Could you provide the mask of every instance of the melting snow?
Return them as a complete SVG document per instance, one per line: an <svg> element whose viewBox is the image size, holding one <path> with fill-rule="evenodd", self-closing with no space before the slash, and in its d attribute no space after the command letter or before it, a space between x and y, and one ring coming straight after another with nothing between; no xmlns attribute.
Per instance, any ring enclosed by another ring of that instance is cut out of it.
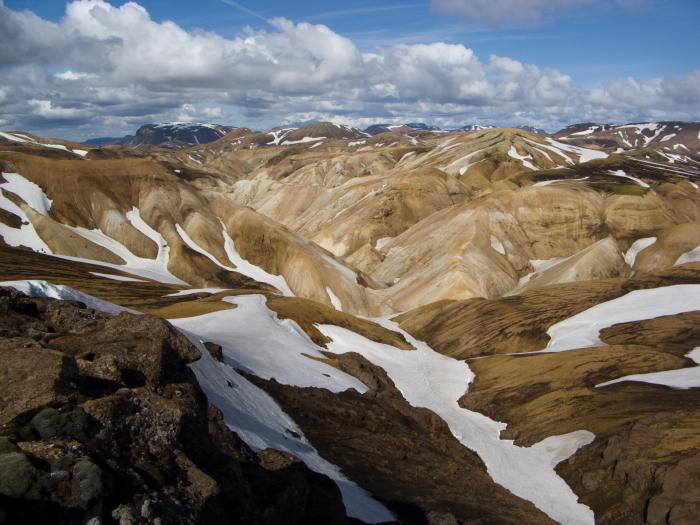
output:
<svg viewBox="0 0 700 525"><path fill-rule="evenodd" d="M53 252L50 249L38 234L23 209L21 208L0 192L0 209L5 211L20 218L22 222L19 228L14 228L0 222L0 234L3 238L6 244L13 247L24 246L38 252L50 254ZM13 186L8 182L0 185L3 190L10 190L9 185L13 190L18 190L17 186ZM6 179L12 174L2 174Z"/></svg>
<svg viewBox="0 0 700 525"><path fill-rule="evenodd" d="M681 255L676 261L674 265L681 265L686 263L695 262L700 262L700 245L692 250L689 251Z"/></svg>
<svg viewBox="0 0 700 525"><path fill-rule="evenodd" d="M335 480L341 490L347 511L350 516L372 523L394 520L393 514L342 474L339 468L323 459L304 436L302 431L268 394L248 381L234 369L242 369L264 378L274 378L281 383L299 386L326 388L333 392L340 392L351 388L363 393L367 390L366 386L355 378L310 357L325 359L319 347L314 344L297 324L290 320L281 320L266 307L264 295L228 297L226 301L236 304L237 308L185 319L170 320L200 349L203 357L191 366L210 402L223 412L226 424L256 451L268 447L292 453L304 461L308 467ZM222 345L225 363L216 362L203 346L204 340Z"/></svg>
<svg viewBox="0 0 700 525"><path fill-rule="evenodd" d="M330 287L326 286L325 289L329 298L331 302L331 303L336 310L341 311L343 310L342 305L342 303L339 298L338 298Z"/></svg>
<svg viewBox="0 0 700 525"><path fill-rule="evenodd" d="M61 144L45 144L37 141L28 136L20 134L13 134L5 132L0 132L0 136L8 140L16 142L32 144L32 145L41 146L48 148L63 150L77 155L83 157L87 155L88 151L79 149L72 150Z"/></svg>
<svg viewBox="0 0 700 525"><path fill-rule="evenodd" d="M319 329L333 341L328 345L329 351L340 354L351 352L359 353L374 364L383 368L407 401L413 406L426 408L434 412L446 422L454 436L466 447L476 452L485 463L492 479L518 496L532 502L552 518L568 525L594 524L593 512L585 505L578 503L577 497L553 469L557 463L567 458L579 448L592 442L595 436L588 431L579 431L561 436L552 436L531 447L516 447L511 440L500 440L500 433L507 426L478 413L461 408L457 402L467 390L474 376L466 363L436 353L424 343L417 340L389 320L375 320L390 330L400 332L416 350L406 351L370 340L349 330L333 325L319 325Z"/></svg>
<svg viewBox="0 0 700 525"><path fill-rule="evenodd" d="M657 239L656 237L650 237L638 239L633 243L624 255L624 259L630 267L633 267L637 257L638 253L655 243Z"/></svg>
<svg viewBox="0 0 700 525"><path fill-rule="evenodd" d="M623 296L597 305L551 326L547 332L551 340L543 352L557 352L582 348L597 347L606 345L599 336L601 330L615 324L656 318L660 316L673 315L685 312L700 310L700 285L686 284L633 291Z"/></svg>
<svg viewBox="0 0 700 525"><path fill-rule="evenodd" d="M603 159L608 157L608 154L604 152L575 146L559 142L547 136L546 139L552 146L561 151L554 151L566 158L566 156L562 154L561 150L579 155L579 163L582 164L595 159Z"/></svg>
<svg viewBox="0 0 700 525"><path fill-rule="evenodd" d="M384 246L391 241L394 237L383 237L385 238L380 238L376 240L375 246L375 250L380 251L381 251Z"/></svg>
<svg viewBox="0 0 700 525"><path fill-rule="evenodd" d="M677 389L681 389L696 388L700 387L700 366L695 366L686 368L641 374L635 374L626 376L596 385L598 387L603 387L617 383L633 381L662 385ZM692 360L698 365L700 365L700 347L696 347L685 356Z"/></svg>
<svg viewBox="0 0 700 525"><path fill-rule="evenodd" d="M213 255L209 252L197 244L187 233L179 224L176 224L176 229L178 233L188 247L194 251L202 255L219 267L227 271L233 272L237 271L234 268L224 265Z"/></svg>
<svg viewBox="0 0 700 525"><path fill-rule="evenodd" d="M123 244L108 236L98 229L89 230L81 227L66 226L79 235L108 250L126 262L122 265L109 263L102 261L61 255L57 255L57 257L78 262L84 262L118 270L151 280L168 284L189 285L185 282L168 272L169 249L164 239L141 219L135 207L131 212L127 212L127 217L135 228L155 242L158 247L158 253L155 259L142 258L134 254Z"/></svg>
<svg viewBox="0 0 700 525"><path fill-rule="evenodd" d="M619 177L629 179L634 181L641 186L645 188L650 188L650 185L638 178L628 175L622 170L609 170L609 174Z"/></svg>
<svg viewBox="0 0 700 525"><path fill-rule="evenodd" d="M113 274L109 274L98 272L88 272L91 274L100 277L117 281L128 282L147 282L143 280L125 276Z"/></svg>
<svg viewBox="0 0 700 525"><path fill-rule="evenodd" d="M7 182L0 184L0 188L11 192L17 195L26 203L37 212L43 215L48 215L52 202L38 185L31 181L16 173L2 173L2 176Z"/></svg>
<svg viewBox="0 0 700 525"><path fill-rule="evenodd" d="M260 282L269 284L281 292L286 296L292 297L294 294L288 285L283 275L274 275L267 272L261 268L245 260L237 251L233 240L229 235L225 228L223 222L221 222L224 241L224 248L229 259L236 267L235 271L241 274Z"/></svg>
<svg viewBox="0 0 700 525"><path fill-rule="evenodd" d="M63 285L52 284L44 280L19 280L17 281L8 281L0 282L0 286L11 287L29 296L51 298L72 301L78 301L83 303L89 308L112 314L121 312L140 313L138 312L112 303L78 291L70 287Z"/></svg>
<svg viewBox="0 0 700 525"><path fill-rule="evenodd" d="M491 234L490 239L490 243L492 248L499 253L503 255L507 254L506 253L505 249L502 243L498 238Z"/></svg>

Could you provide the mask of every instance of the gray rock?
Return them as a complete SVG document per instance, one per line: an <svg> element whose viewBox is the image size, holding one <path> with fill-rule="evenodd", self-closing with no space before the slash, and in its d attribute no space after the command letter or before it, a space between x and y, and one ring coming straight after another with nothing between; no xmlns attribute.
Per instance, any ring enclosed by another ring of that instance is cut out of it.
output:
<svg viewBox="0 0 700 525"><path fill-rule="evenodd" d="M10 497L17 498L23 497L29 493L38 479L38 472L23 453L14 452L0 456L0 494Z"/></svg>

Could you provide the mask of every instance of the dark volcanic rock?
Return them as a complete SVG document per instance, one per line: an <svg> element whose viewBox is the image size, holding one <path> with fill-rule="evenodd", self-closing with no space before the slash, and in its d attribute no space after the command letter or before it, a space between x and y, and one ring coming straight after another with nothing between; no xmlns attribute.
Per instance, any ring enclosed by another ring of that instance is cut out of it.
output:
<svg viewBox="0 0 700 525"><path fill-rule="evenodd" d="M292 456L269 450L256 455L224 424L221 412L209 405L187 365L200 357L198 351L166 322L156 317L125 314L110 316L84 308L80 303L26 297L12 290L0 289L0 422L0 523L65 524L101 523L220 524L348 524L338 487L327 477L314 473Z"/></svg>
<svg viewBox="0 0 700 525"><path fill-rule="evenodd" d="M156 146L176 148L211 143L226 135L232 128L218 125L187 123L164 123L160 124L148 124L139 128L134 136L124 144L130 146Z"/></svg>

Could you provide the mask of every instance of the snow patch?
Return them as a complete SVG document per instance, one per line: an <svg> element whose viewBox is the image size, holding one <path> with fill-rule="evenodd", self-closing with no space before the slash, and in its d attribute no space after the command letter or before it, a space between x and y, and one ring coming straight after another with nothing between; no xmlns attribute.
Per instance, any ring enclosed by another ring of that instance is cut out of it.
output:
<svg viewBox="0 0 700 525"><path fill-rule="evenodd" d="M325 289L330 300L334 308L339 311L343 311L342 304L342 303L339 298L338 298L330 287L326 286Z"/></svg>
<svg viewBox="0 0 700 525"><path fill-rule="evenodd" d="M498 238L491 234L490 239L490 243L492 248L499 253L503 255L507 254L506 253L505 249L502 243Z"/></svg>
<svg viewBox="0 0 700 525"><path fill-rule="evenodd" d="M271 448L287 452L299 457L311 470L327 475L336 482L341 492L348 515L369 523L391 522L396 519L385 506L375 500L361 488L347 479L338 467L323 459L305 437L301 429L266 392L251 383L227 364L217 362L207 351L202 342L211 340L205 335L199 335L180 329L200 351L202 357L190 366L194 372L201 387L212 404L222 411L226 425L237 434L255 451Z"/></svg>
<svg viewBox="0 0 700 525"><path fill-rule="evenodd" d="M44 280L18 280L0 282L0 286L9 287L30 296L82 302L89 308L112 314L123 312L127 312L139 314L137 311L117 305L113 303L99 299L91 295L80 292L68 286L48 282Z"/></svg>
<svg viewBox="0 0 700 525"><path fill-rule="evenodd" d="M139 279L134 278L120 275L103 273L99 272L89 272L89 273L98 277L101 277L112 280L126 282L146 282L146 281Z"/></svg>
<svg viewBox="0 0 700 525"><path fill-rule="evenodd" d="M638 253L655 243L657 239L656 237L650 237L638 239L633 243L624 255L624 259L630 267L633 267L637 257Z"/></svg>
<svg viewBox="0 0 700 525"><path fill-rule="evenodd" d="M533 159L531 155L523 156L519 154L515 146L511 146L511 147L508 153L509 156L520 161L524 166L532 170L538 170L539 168L534 165L529 161Z"/></svg>
<svg viewBox="0 0 700 525"><path fill-rule="evenodd" d="M667 315L673 315L685 312L700 310L700 285L686 284L633 291L623 296L597 305L551 326L547 332L550 338L549 344L540 352L557 352L585 348L606 346L599 336L601 330L615 324L650 319Z"/></svg>
<svg viewBox="0 0 700 525"><path fill-rule="evenodd" d="M224 239L224 248L228 258L236 267L235 271L241 274L260 282L269 284L278 290L284 295L293 298L294 294L288 285L283 275L274 275L267 272L261 268L245 260L237 251L233 240L229 235L222 221L220 221L222 226L222 232Z"/></svg>
<svg viewBox="0 0 700 525"><path fill-rule="evenodd" d="M695 366L686 368L641 374L634 374L622 377L596 385L596 387L603 387L623 382L634 381L661 385L676 389L683 389L696 388L700 387L700 366ZM700 365L700 347L696 347L685 356L692 360L698 365Z"/></svg>
<svg viewBox="0 0 700 525"><path fill-rule="evenodd" d="M579 155L579 163L582 164L597 159L603 159L608 158L608 154L602 151L594 150L575 146L559 142L549 137L546 137L546 141L557 150L556 152L561 156L567 157L562 155L562 151L573 153Z"/></svg>
<svg viewBox="0 0 700 525"><path fill-rule="evenodd" d="M614 176L628 179L632 180L642 187L646 188L650 188L650 185L640 179L626 174L624 170L609 170L609 173Z"/></svg>
<svg viewBox="0 0 700 525"><path fill-rule="evenodd" d="M372 341L347 329L332 325L318 325L319 330L333 340L328 345L328 351L340 354L351 352L359 353L374 364L383 368L407 401L413 406L432 410L447 423L453 435L466 447L476 452L485 463L492 479L518 496L532 502L541 510L557 521L571 525L593 525L594 513L585 505L578 503L577 497L553 469L554 465L568 457L580 447L593 441L595 435L586 431L579 431L562 436L550 437L531 447L516 447L512 440L501 440L499 436L506 426L479 413L464 409L457 404L475 376L467 364L437 353L387 319L375 319L378 324L402 334L416 350L407 351Z"/></svg>
<svg viewBox="0 0 700 525"><path fill-rule="evenodd" d="M693 262L700 262L700 245L692 250L686 252L679 257L674 264L674 266L682 265L683 264Z"/></svg>
<svg viewBox="0 0 700 525"><path fill-rule="evenodd" d="M23 201L38 213L44 215L48 215L52 202L38 185L22 176L16 173L4 173L3 171L2 176L7 182L0 184L0 188L11 192L20 197Z"/></svg>

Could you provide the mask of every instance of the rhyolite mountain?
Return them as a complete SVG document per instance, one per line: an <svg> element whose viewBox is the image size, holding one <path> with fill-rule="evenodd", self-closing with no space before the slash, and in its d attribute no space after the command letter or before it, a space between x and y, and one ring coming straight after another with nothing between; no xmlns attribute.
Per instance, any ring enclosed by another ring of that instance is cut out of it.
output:
<svg viewBox="0 0 700 525"><path fill-rule="evenodd" d="M188 131L152 126L142 133L143 142L95 147L14 130L0 133L0 304L0 347L5 365L0 372L0 513L12 522L83 523L96 518L105 523L297 523L694 524L700 499L700 150L698 123L582 124L549 135L511 127L438 132L411 124L364 130L321 122L264 131L203 125Z"/></svg>

